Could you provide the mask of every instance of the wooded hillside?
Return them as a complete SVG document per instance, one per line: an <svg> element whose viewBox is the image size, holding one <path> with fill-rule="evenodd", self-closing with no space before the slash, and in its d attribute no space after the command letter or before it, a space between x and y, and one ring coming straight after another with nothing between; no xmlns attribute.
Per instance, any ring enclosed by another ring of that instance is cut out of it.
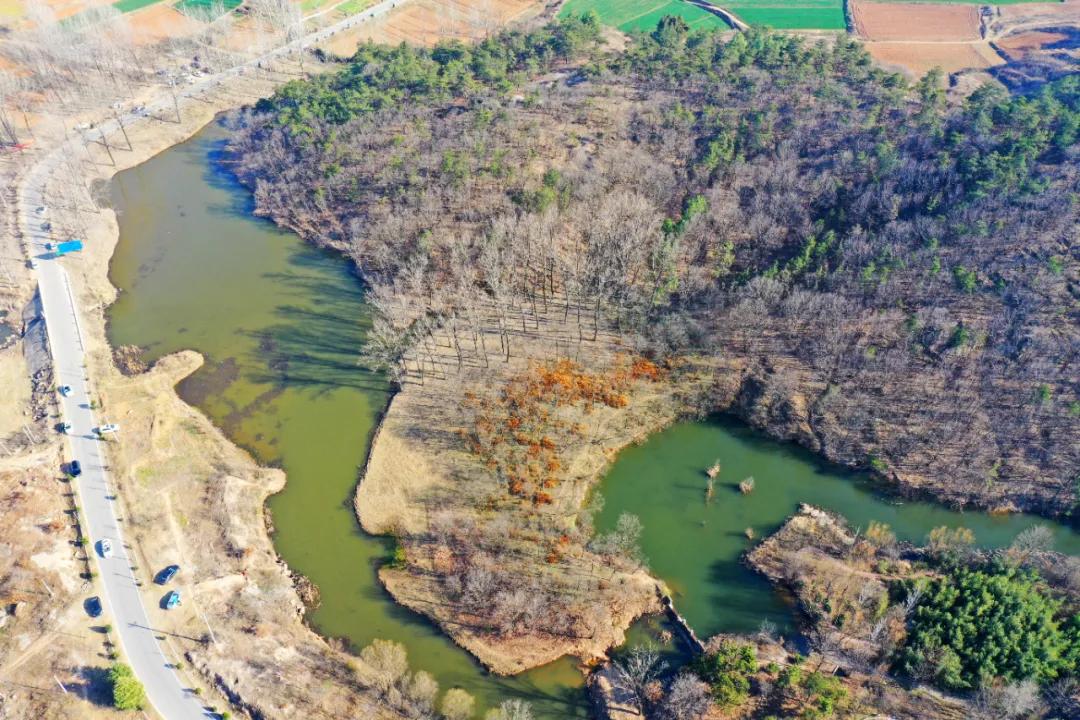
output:
<svg viewBox="0 0 1080 720"><path fill-rule="evenodd" d="M435 333L454 343L457 361L493 367L515 352L514 333L543 333L539 308L564 307L564 319L576 317L578 349L602 326L617 327L629 346L657 360L682 355L715 359L715 388L694 401L702 412L730 409L776 436L792 438L838 463L877 471L907 490L926 492L951 503L1069 513L1080 498L1080 323L1080 255L1076 248L1080 77L1066 77L1027 97L987 86L954 107L932 74L915 86L875 67L859 45L843 37L829 44L760 31L739 34L693 33L667 17L653 33L635 36L623 53L605 49L595 18L582 17L496 37L474 46L445 44L429 50L364 46L339 72L288 86L235 119L240 130L232 147L237 175L254 189L258 210L310 238L348 252L370 285L379 316L366 355L403 379L422 380ZM576 356L572 344L554 342L551 357ZM494 326L499 345L475 342Z"/></svg>

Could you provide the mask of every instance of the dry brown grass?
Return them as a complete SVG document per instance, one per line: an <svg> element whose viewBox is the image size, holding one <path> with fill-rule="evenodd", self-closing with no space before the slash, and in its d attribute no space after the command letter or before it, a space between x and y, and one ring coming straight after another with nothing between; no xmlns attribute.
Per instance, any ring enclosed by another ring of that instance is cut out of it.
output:
<svg viewBox="0 0 1080 720"><path fill-rule="evenodd" d="M589 490L620 449L673 421L682 408L673 384L647 378L660 373L648 363L649 373L633 372L623 341L611 327L602 327L594 342L586 339L579 344L573 311L564 322L562 306L554 301L550 312L523 322L512 316L506 326L529 329L514 335L510 361L492 357L487 368L477 361L459 369L449 339L443 337L435 360L439 370L426 373L423 385L413 378L392 401L376 438L354 502L362 524L371 533L397 532L413 550L406 569L384 569L379 575L396 600L432 618L458 643L498 674L517 673L567 655L588 659L602 656L607 649L622 642L625 630L638 615L658 610L654 579L632 565L611 567L611 576L597 582L597 556L585 549L574 529ZM454 517L453 525L467 528L509 518L511 545L519 550L503 552L497 560L502 571L525 580L549 577L555 583L591 588L586 596L568 602L590 604L595 631L586 638L540 633L506 637L483 631L484 620L463 615L438 578L447 568L428 567L429 559L438 555L425 542L433 507ZM501 460L477 450L475 435L478 422L505 425L509 434L493 446L513 445L525 459L502 468L510 476L531 463L540 463L546 436L553 448L541 474L518 487L499 479ZM497 352L500 341L493 322L483 345ZM526 411L537 416L509 428L514 419ZM577 362L554 362L563 353L573 353ZM565 390L557 403L550 396L556 387ZM527 453L535 445L536 457Z"/></svg>

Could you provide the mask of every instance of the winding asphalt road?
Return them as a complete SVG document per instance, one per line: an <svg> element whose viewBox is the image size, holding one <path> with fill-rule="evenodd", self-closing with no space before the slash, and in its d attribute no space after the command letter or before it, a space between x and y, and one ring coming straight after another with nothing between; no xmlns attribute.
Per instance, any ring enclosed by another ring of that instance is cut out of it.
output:
<svg viewBox="0 0 1080 720"><path fill-rule="evenodd" d="M146 688L150 704L164 720L189 720L216 717L184 683L163 651L144 606L133 567L131 548L124 542L123 523L117 516L105 452L105 444L93 432L100 423L94 412L79 311L63 261L46 247L46 243L69 239L53 237L45 224L50 220L43 192L47 179L62 169L62 156L75 150L65 142L29 168L19 192L19 223L27 255L35 266L53 360L56 386L68 385L72 392L58 399L63 420L71 426L68 432L70 457L81 462L83 471L74 483L86 533L94 547L87 549L95 556L100 575L105 610L111 617L124 656ZM210 90L224 79L244 73L269 60L283 56L393 9L407 0L388 0L324 29L276 49L247 63L206 78L177 92L178 99ZM88 139L98 139L119 129L114 119L85 134ZM146 106L151 113L171 110L172 98L167 94ZM100 540L109 538L114 549L111 557L105 558L100 555ZM122 118L126 127L145 119L131 114Z"/></svg>

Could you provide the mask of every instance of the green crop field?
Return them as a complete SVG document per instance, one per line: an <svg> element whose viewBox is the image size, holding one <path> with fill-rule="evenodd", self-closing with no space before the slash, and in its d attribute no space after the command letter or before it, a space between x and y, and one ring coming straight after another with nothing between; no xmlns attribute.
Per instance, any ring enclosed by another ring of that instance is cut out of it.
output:
<svg viewBox="0 0 1080 720"><path fill-rule="evenodd" d="M672 15L681 17L693 28L729 27L720 17L701 8L691 5L683 0L567 0L560 14L580 14L591 10L596 12L603 23L615 26L624 31L639 30L652 30L663 16Z"/></svg>
<svg viewBox="0 0 1080 720"><path fill-rule="evenodd" d="M179 11L183 13L201 20L206 20L213 19L213 14L223 14L233 10L241 4L242 0L181 0L173 6ZM215 6L220 6L221 13L215 13Z"/></svg>
<svg viewBox="0 0 1080 720"><path fill-rule="evenodd" d="M992 5L1005 5L1029 3L1040 2L1047 2L1048 0L871 0L875 2L910 2L921 3L944 4L969 4ZM1060 2L1063 0L1049 0L1051 2Z"/></svg>
<svg viewBox="0 0 1080 720"><path fill-rule="evenodd" d="M347 1L336 7L335 12L347 15L351 15L360 12L375 3L375 0L347 0Z"/></svg>
<svg viewBox="0 0 1080 720"><path fill-rule="evenodd" d="M111 5L112 7L123 13L131 12L160 2L162 0L119 0Z"/></svg>
<svg viewBox="0 0 1080 720"><path fill-rule="evenodd" d="M729 10L746 23L752 25L762 25L783 29L819 29L842 30L846 29L846 24L842 0L721 0L721 6Z"/></svg>
<svg viewBox="0 0 1080 720"><path fill-rule="evenodd" d="M725 23L717 16L684 0L568 0L561 13L577 13L595 10L604 23L615 26L624 31L653 29L659 19L665 15L675 15L683 18L694 28L727 27ZM842 30L846 28L842 0L714 0L714 4L730 11L748 24L787 29L829 29Z"/></svg>

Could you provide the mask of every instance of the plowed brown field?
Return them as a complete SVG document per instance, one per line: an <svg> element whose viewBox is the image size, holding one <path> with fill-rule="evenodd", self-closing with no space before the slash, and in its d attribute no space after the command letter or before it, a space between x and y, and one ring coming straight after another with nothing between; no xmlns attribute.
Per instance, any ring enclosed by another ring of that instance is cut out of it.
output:
<svg viewBox="0 0 1080 720"><path fill-rule="evenodd" d="M885 3L869 1L852 0L851 7L858 35L866 40L949 41L980 40L978 9L976 5L933 4L919 3Z"/></svg>
<svg viewBox="0 0 1080 720"><path fill-rule="evenodd" d="M966 69L984 69L998 65L1004 64L1004 60L993 50L987 42L866 42L866 47L870 54L881 64L905 70L915 76L920 77L933 68L939 66L946 74Z"/></svg>

